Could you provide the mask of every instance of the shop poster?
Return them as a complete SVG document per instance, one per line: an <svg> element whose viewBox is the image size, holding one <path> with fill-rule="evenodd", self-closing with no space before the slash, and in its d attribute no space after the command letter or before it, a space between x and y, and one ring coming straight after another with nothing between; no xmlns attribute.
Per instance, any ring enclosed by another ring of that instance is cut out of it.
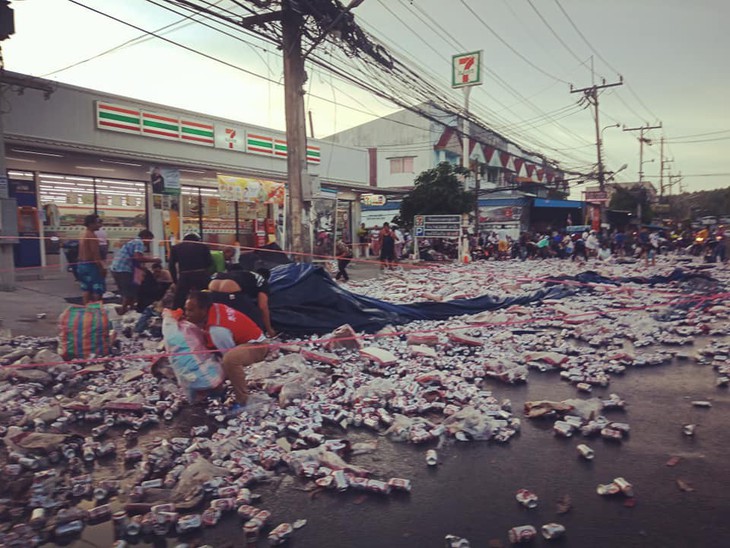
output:
<svg viewBox="0 0 730 548"><path fill-rule="evenodd" d="M218 175L218 183L220 199L226 201L274 204L280 206L284 205L286 184L268 180L222 175Z"/></svg>

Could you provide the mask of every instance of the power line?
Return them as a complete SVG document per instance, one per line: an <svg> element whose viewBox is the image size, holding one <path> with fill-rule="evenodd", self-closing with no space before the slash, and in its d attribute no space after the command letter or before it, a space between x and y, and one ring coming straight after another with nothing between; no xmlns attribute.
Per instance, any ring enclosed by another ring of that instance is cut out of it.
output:
<svg viewBox="0 0 730 548"><path fill-rule="evenodd" d="M582 60L566 43L560 36L553 28L541 13L535 6L531 0L527 0L529 4L533 11L537 14L540 19L558 41L579 63L583 64L587 61Z"/></svg>
<svg viewBox="0 0 730 548"><path fill-rule="evenodd" d="M573 28L595 55L609 68L619 76L620 72L615 68L597 51L580 30L573 20L561 4L559 0L554 0L556 4ZM628 90L645 110L655 119L659 119L644 103L627 81L626 85Z"/></svg>
<svg viewBox="0 0 730 548"><path fill-rule="evenodd" d="M530 66L539 72L555 80L565 84L569 84L569 82L553 75L549 73L531 61L517 50L497 33L493 28L489 25L467 4L465 0L461 0L461 2L483 26L489 30L492 35L496 38L511 51Z"/></svg>

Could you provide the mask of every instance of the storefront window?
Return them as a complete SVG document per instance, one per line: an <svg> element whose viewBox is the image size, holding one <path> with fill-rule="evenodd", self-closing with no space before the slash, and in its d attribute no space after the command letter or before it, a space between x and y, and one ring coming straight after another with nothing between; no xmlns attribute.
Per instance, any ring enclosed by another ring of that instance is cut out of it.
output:
<svg viewBox="0 0 730 548"><path fill-rule="evenodd" d="M183 235L190 232L195 232L200 234L204 242L231 245L238 241L243 248L256 246L256 241L254 237L254 221L262 221L270 216L270 206L265 204L239 203L220 200L218 188L187 186L182 186L182 195Z"/></svg>
<svg viewBox="0 0 730 548"><path fill-rule="evenodd" d="M39 186L40 202L44 212L44 223L46 236L58 236L64 240L77 238L82 230L84 217L95 212L103 219L111 251L118 249L147 225L146 216L146 182L138 181L40 173L39 178Z"/></svg>

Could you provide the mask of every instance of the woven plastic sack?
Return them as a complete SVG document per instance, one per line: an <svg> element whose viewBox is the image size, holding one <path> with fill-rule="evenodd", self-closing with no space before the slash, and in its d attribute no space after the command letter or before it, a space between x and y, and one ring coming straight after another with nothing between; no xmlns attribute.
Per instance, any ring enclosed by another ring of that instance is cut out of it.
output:
<svg viewBox="0 0 730 548"><path fill-rule="evenodd" d="M188 397L191 401L197 391L209 390L217 387L224 381L224 375L219 359L211 353L206 346L204 332L197 326L185 320L180 320L175 311L165 310L163 314L162 332L166 352L170 354L169 359L179 385L187 392Z"/></svg>
<svg viewBox="0 0 730 548"><path fill-rule="evenodd" d="M65 359L83 359L95 356L104 356L109 354L111 349L111 338L110 331L112 327L108 312L98 302L84 307L78 306L70 306L63 311L59 317L59 354Z"/></svg>

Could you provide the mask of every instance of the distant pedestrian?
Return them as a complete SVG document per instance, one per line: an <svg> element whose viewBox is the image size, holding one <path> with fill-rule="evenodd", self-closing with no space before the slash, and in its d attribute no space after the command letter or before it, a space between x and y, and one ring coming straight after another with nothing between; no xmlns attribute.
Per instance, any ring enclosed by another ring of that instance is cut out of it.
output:
<svg viewBox="0 0 730 548"><path fill-rule="evenodd" d="M338 281L341 277L345 282L349 282L349 276L346 271L347 267L351 261L353 254L349 246L341 239L337 241L336 248L336 254L338 267L338 271L335 278Z"/></svg>
<svg viewBox="0 0 730 548"><path fill-rule="evenodd" d="M116 309L118 314L123 315L134 306L137 296L138 286L142 283L144 275L143 263L157 261L152 257L145 255L146 246L154 239L153 233L146 229L139 232L137 237L124 244L117 253L111 265L111 272L122 298L121 306ZM135 279L135 272L139 268L139 279Z"/></svg>
<svg viewBox="0 0 730 548"><path fill-rule="evenodd" d="M381 271L387 268L392 270L394 269L395 251L395 239L388 223L385 222L379 234L380 246L380 251Z"/></svg>
<svg viewBox="0 0 730 548"><path fill-rule="evenodd" d="M170 254L170 272L176 287L176 292L174 302L174 309L182 308L191 290L201 291L207 288L210 278L210 270L213 264L213 260L209 248L201 240L199 235L195 233L190 233L184 236L183 241L173 247Z"/></svg>
<svg viewBox="0 0 730 548"><path fill-rule="evenodd" d="M76 267L77 278L81 286L83 304L101 300L106 290L106 271L105 264L101 257L99 242L95 232L101 228L102 222L98 215L87 215L84 220L85 230L80 240L78 255L78 263Z"/></svg>
<svg viewBox="0 0 730 548"><path fill-rule="evenodd" d="M403 254L403 249L405 242L405 238L402 232L398 226L393 226L392 229L394 240L395 260L398 261L402 258Z"/></svg>

